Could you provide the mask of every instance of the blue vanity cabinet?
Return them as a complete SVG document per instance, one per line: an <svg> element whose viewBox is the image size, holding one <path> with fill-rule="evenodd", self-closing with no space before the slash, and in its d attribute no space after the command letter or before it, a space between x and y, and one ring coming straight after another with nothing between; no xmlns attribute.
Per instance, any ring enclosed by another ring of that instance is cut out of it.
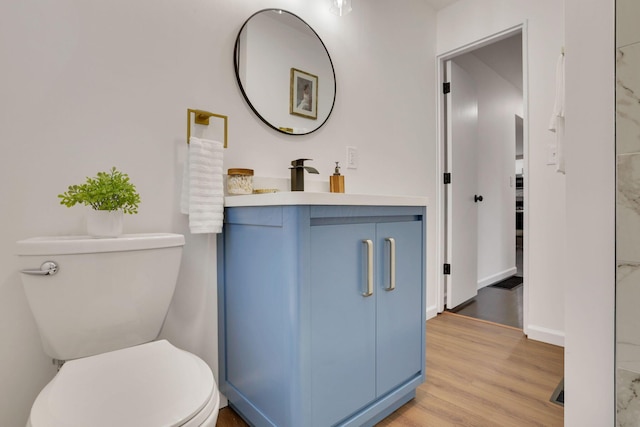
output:
<svg viewBox="0 0 640 427"><path fill-rule="evenodd" d="M225 228L218 247L220 356L220 387L234 409L254 426L315 427L373 425L413 397L416 387L425 379L425 206L272 206L227 208Z"/></svg>

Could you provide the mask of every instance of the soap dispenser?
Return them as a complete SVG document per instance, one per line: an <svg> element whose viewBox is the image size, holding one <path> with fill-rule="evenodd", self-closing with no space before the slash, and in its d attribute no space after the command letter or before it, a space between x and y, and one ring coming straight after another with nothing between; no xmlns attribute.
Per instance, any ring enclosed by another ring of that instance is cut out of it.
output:
<svg viewBox="0 0 640 427"><path fill-rule="evenodd" d="M337 193L344 193L345 191L344 176L340 174L340 169L339 162L335 162L336 164L334 174L330 178L330 192Z"/></svg>

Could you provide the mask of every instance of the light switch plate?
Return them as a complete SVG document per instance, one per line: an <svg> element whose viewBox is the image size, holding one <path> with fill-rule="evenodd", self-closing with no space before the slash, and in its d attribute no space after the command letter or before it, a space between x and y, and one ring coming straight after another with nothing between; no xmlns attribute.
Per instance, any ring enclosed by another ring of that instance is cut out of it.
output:
<svg viewBox="0 0 640 427"><path fill-rule="evenodd" d="M547 151L547 165L556 165L557 163L557 148L556 144L548 144Z"/></svg>
<svg viewBox="0 0 640 427"><path fill-rule="evenodd" d="M347 159L346 163L348 169L357 169L358 167L358 152L357 147L351 146L347 146L346 149L347 154Z"/></svg>

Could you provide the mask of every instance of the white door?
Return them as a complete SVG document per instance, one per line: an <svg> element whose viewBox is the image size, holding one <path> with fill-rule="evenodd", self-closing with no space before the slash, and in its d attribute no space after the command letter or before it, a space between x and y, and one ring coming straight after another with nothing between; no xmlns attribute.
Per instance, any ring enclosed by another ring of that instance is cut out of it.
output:
<svg viewBox="0 0 640 427"><path fill-rule="evenodd" d="M478 104L475 85L471 77L460 67L450 60L446 62L446 74L450 87L450 93L446 95L447 117L447 169L451 174L451 184L447 184L447 259L451 267L451 273L446 278L447 291L446 306L451 309L477 295L477 203L473 200L477 193L477 132Z"/></svg>

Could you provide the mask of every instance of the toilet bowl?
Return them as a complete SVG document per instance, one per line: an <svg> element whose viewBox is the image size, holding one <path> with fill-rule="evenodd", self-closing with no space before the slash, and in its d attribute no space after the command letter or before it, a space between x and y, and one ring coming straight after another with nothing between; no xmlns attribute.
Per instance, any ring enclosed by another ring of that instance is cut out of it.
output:
<svg viewBox="0 0 640 427"><path fill-rule="evenodd" d="M17 251L21 261L25 292L39 329L44 351L54 359L67 360L56 375L39 394L32 406L27 427L215 427L221 398L210 367L195 355L177 348L166 340L153 341L158 336L174 290L184 242L184 236L171 234L142 234L110 239L92 239L84 237L60 237L28 239L19 242ZM52 274L38 273L37 265L50 266L51 262L57 266Z"/></svg>
<svg viewBox="0 0 640 427"><path fill-rule="evenodd" d="M209 366L194 355L176 348L165 340L154 342L72 361L66 362L55 377L39 394L31 409L28 427L111 427L115 426L148 427L170 426L193 427L213 427L216 423L219 406L219 393Z"/></svg>

